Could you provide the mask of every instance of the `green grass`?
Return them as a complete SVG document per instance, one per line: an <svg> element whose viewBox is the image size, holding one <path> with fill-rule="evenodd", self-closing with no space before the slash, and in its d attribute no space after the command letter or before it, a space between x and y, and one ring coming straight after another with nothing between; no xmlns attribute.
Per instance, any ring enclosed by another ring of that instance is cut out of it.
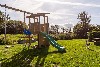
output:
<svg viewBox="0 0 100 67"><path fill-rule="evenodd" d="M28 49L23 47L25 46L21 45L14 45L14 47L7 48L6 49L4 45L0 45L0 61L2 65L2 67L41 67L39 66L46 67L51 67L55 66L66 67L100 67L100 46L95 46L91 41L91 44L88 50L87 47L85 45L85 40L83 39L74 39L72 40L59 40L57 41L58 43L66 48L66 53L59 53L56 48L55 48L50 45L50 47L48 48L38 49L34 49L30 48ZM31 44L34 45L38 43L36 43Z"/></svg>
<svg viewBox="0 0 100 67"><path fill-rule="evenodd" d="M23 38L27 35L23 34L7 34L6 37L6 44L8 45L13 45L18 43L18 40L28 40L30 38ZM1 45L5 44L5 36L6 35L2 34L0 36L0 45ZM35 39L37 39L37 35L30 35Z"/></svg>

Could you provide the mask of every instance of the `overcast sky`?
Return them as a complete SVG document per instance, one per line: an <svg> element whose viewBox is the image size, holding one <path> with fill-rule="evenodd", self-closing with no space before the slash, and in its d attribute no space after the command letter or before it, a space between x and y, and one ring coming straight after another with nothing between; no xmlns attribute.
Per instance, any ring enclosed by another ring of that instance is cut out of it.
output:
<svg viewBox="0 0 100 67"><path fill-rule="evenodd" d="M71 23L75 25L79 20L78 21L77 16L80 12L84 11L88 12L88 15L91 15L92 19L91 17L91 23L94 24L100 24L100 0L0 0L0 4L7 4L9 6L23 10L34 13L45 12L49 13L51 14L47 16L49 16L49 23L52 24L62 24ZM11 19L15 20L19 20L23 21L23 13L17 12L11 10L7 10L7 14L10 14L11 18ZM0 10L4 12L4 8L0 7ZM27 22L28 24L28 21Z"/></svg>

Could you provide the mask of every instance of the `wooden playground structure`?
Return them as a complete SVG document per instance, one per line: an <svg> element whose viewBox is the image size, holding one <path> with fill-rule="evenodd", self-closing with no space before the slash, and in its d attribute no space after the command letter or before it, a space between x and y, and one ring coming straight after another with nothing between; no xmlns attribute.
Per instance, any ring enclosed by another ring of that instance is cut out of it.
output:
<svg viewBox="0 0 100 67"><path fill-rule="evenodd" d="M39 13L35 14L31 14L30 16L26 16L26 18L29 18L29 29L34 35L37 34L38 34L38 47L45 46L49 46L49 43L46 38L41 35L40 32L44 32L48 33L49 25L48 20L48 16L45 15L47 14L51 14L49 13ZM45 23L41 24L41 22L40 20L42 19L40 18L41 16L44 17L44 21L43 22ZM30 20L32 17L34 19L34 23L31 23Z"/></svg>

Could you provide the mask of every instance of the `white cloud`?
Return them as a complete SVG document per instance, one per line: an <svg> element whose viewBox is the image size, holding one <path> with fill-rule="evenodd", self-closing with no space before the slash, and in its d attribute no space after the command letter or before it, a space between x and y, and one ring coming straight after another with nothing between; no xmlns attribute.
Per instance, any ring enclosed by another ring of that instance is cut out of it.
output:
<svg viewBox="0 0 100 67"><path fill-rule="evenodd" d="M61 15L66 16L78 16L76 14L68 13L53 13L52 14L56 15L60 15L63 16Z"/></svg>
<svg viewBox="0 0 100 67"><path fill-rule="evenodd" d="M52 19L56 19L54 20L58 19L62 19L64 18L56 14L51 14L49 17Z"/></svg>
<svg viewBox="0 0 100 67"><path fill-rule="evenodd" d="M100 7L100 5L94 4L89 4L83 3L79 3L75 2L77 3L67 2L63 2L55 0L54 1L52 0L37 0L35 1L47 2L55 3L62 4L70 5L77 6L82 6L95 7Z"/></svg>
<svg viewBox="0 0 100 67"><path fill-rule="evenodd" d="M23 10L31 12L34 12L35 10L43 5L43 2L39 2L32 0L16 0L12 5L13 7Z"/></svg>

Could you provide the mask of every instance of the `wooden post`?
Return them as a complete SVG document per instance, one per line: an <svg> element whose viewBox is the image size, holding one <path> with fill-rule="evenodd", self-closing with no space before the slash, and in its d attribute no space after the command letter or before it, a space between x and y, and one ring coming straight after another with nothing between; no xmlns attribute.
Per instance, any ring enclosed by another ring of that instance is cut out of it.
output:
<svg viewBox="0 0 100 67"><path fill-rule="evenodd" d="M24 13L24 24L25 22L25 11Z"/></svg>
<svg viewBox="0 0 100 67"><path fill-rule="evenodd" d="M5 5L5 21L4 19L5 23L5 45L6 43L6 20L7 22L6 15L6 3Z"/></svg>
<svg viewBox="0 0 100 67"><path fill-rule="evenodd" d="M38 18L36 18L37 20L38 23Z"/></svg>
<svg viewBox="0 0 100 67"><path fill-rule="evenodd" d="M29 48L31 44L31 39L29 34ZM30 17L29 19L29 31L30 29Z"/></svg>
<svg viewBox="0 0 100 67"><path fill-rule="evenodd" d="M48 22L48 16L46 16L47 18L47 24Z"/></svg>
<svg viewBox="0 0 100 67"><path fill-rule="evenodd" d="M48 28L49 24L47 27L47 34L49 34L49 26ZM47 25L48 23L48 16L46 16L47 18Z"/></svg>
<svg viewBox="0 0 100 67"><path fill-rule="evenodd" d="M44 18L44 32L46 32L46 28L45 21L45 16L43 16Z"/></svg>
<svg viewBox="0 0 100 67"><path fill-rule="evenodd" d="M39 18L39 25L38 29L39 27L38 34L38 46L41 47L40 42L40 15Z"/></svg>
<svg viewBox="0 0 100 67"><path fill-rule="evenodd" d="M30 17L29 20L29 29L30 31L30 26L31 22L30 21Z"/></svg>
<svg viewBox="0 0 100 67"><path fill-rule="evenodd" d="M34 24L35 22L35 17L33 18L34 20Z"/></svg>

